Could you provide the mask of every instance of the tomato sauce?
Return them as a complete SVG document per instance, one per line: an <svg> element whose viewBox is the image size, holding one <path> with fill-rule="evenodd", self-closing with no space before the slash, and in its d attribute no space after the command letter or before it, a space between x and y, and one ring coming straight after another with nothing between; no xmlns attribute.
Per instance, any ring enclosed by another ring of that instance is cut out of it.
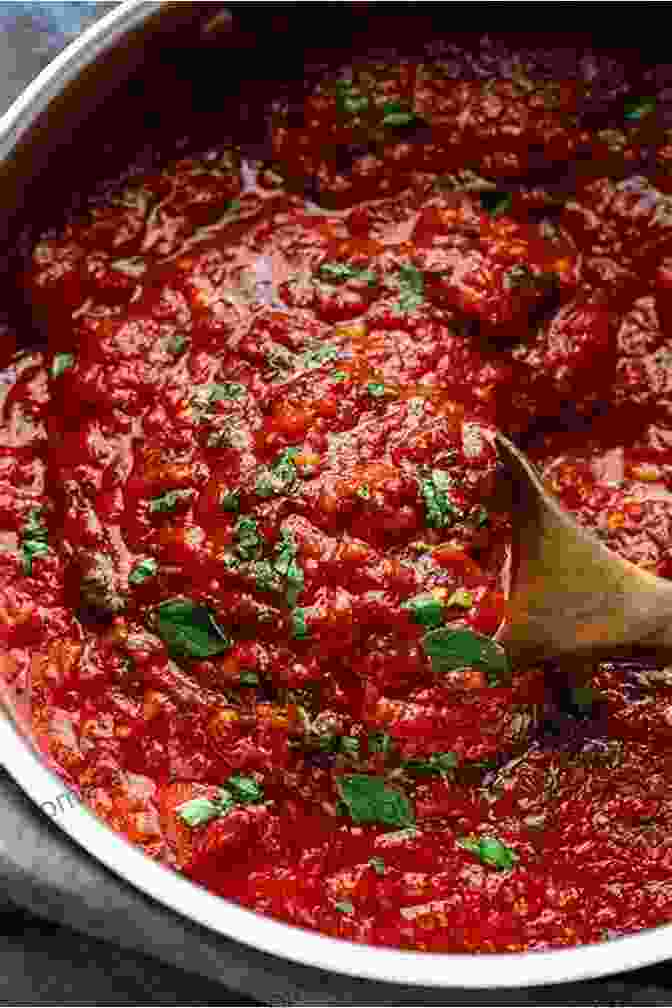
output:
<svg viewBox="0 0 672 1008"><path fill-rule="evenodd" d="M672 920L672 678L646 661L588 667L567 701L544 668L511 668L495 637L507 614L503 582L512 517L498 501L497 427L521 441L567 508L619 553L664 577L672 577L672 415L670 139L655 99L590 75L555 76L524 60L506 72L470 74L446 56L420 60L368 61L320 79L298 104L272 108L270 158L256 162L234 147L214 146L131 176L36 243L22 283L46 338L43 349L17 356L3 374L0 443L0 666L5 698L29 697L26 726L47 761L102 819L153 858L252 910L352 941L434 952L519 952L598 941ZM594 129L595 101L602 102L605 128Z"/></svg>

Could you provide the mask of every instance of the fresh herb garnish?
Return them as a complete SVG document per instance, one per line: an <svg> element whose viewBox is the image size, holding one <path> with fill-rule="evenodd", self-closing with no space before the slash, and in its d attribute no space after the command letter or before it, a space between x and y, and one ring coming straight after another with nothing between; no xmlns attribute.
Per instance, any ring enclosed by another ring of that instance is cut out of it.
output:
<svg viewBox="0 0 672 1008"><path fill-rule="evenodd" d="M54 379L60 376L67 370L73 368L75 361L75 357L74 353L65 352L55 354L53 359L51 372Z"/></svg>
<svg viewBox="0 0 672 1008"><path fill-rule="evenodd" d="M243 561L252 561L257 555L263 541L259 535L257 522L254 518L247 516L241 516L236 523L234 530L234 534L237 540L236 552Z"/></svg>
<svg viewBox="0 0 672 1008"><path fill-rule="evenodd" d="M485 636L470 629L443 627L427 632L422 641L423 647L431 662L433 670L440 674L466 667L479 667L484 669L490 686L498 686L502 679L507 680L510 675L510 667L506 652L498 643Z"/></svg>
<svg viewBox="0 0 672 1008"><path fill-rule="evenodd" d="M358 756L360 749L360 741L358 737L343 736L340 740L340 748L343 753L353 756Z"/></svg>
<svg viewBox="0 0 672 1008"><path fill-rule="evenodd" d="M339 901L334 904L334 909L341 913L348 914L354 913L354 907L352 903L348 901Z"/></svg>
<svg viewBox="0 0 672 1008"><path fill-rule="evenodd" d="M243 776L238 774L229 778L226 782L226 786L231 792L236 800L241 804L258 804L264 800L263 790L254 778Z"/></svg>
<svg viewBox="0 0 672 1008"><path fill-rule="evenodd" d="M297 479L297 472L294 460L299 453L299 449L295 447L284 449L270 466L264 466L255 484L255 491L257 495L266 498L274 495L288 493Z"/></svg>
<svg viewBox="0 0 672 1008"><path fill-rule="evenodd" d="M219 789L218 795L212 799L201 797L190 800L177 807L177 814L189 827L196 827L204 825L213 819L223 817L237 805L256 804L263 802L264 798L263 791L253 778L234 775L228 779L225 787Z"/></svg>
<svg viewBox="0 0 672 1008"><path fill-rule="evenodd" d="M154 558L148 557L138 562L131 571L128 579L130 584L139 585L148 579L156 575L158 568L158 563Z"/></svg>
<svg viewBox="0 0 672 1008"><path fill-rule="evenodd" d="M415 622L429 628L435 628L442 625L444 612L442 603L433 595L428 593L419 595L409 599L401 605L401 608L409 610L412 614Z"/></svg>
<svg viewBox="0 0 672 1008"><path fill-rule="evenodd" d="M162 603L155 609L156 626L158 634L166 644L171 654L180 657L202 659L213 657L226 651L231 647L231 642L219 625L210 609L187 598L175 598Z"/></svg>
<svg viewBox="0 0 672 1008"><path fill-rule="evenodd" d="M338 80L335 85L336 106L341 115L348 117L357 116L364 112L368 109L370 102L368 97L362 93L358 87L350 80Z"/></svg>
<svg viewBox="0 0 672 1008"><path fill-rule="evenodd" d="M247 670L240 673L239 683L243 687L258 687L260 684L259 676L257 672L251 670Z"/></svg>
<svg viewBox="0 0 672 1008"><path fill-rule="evenodd" d="M291 616L292 628L292 635L295 639L304 640L310 638L310 633L306 621L306 610L301 608L295 608L292 612Z"/></svg>
<svg viewBox="0 0 672 1008"><path fill-rule="evenodd" d="M344 282L348 280L353 280L365 282L372 287L376 286L379 281L375 272L369 269L355 267L347 264L336 262L325 262L320 265L319 271L323 279L333 283Z"/></svg>
<svg viewBox="0 0 672 1008"><path fill-rule="evenodd" d="M236 491L226 491L221 494L219 501L221 509L228 512L232 512L237 513L240 509L240 493L237 489Z"/></svg>
<svg viewBox="0 0 672 1008"><path fill-rule="evenodd" d="M307 351L302 355L301 360L304 367L310 369L314 369L320 367L324 364L334 361L338 356L340 351L338 347L328 344L324 344Z"/></svg>
<svg viewBox="0 0 672 1008"><path fill-rule="evenodd" d="M652 97L633 98L626 102L624 108L624 119L631 121L635 121L640 120L651 114L656 109L656 99Z"/></svg>
<svg viewBox="0 0 672 1008"><path fill-rule="evenodd" d="M368 749L370 754L383 754L387 755L393 747L393 741L389 733L383 732L372 732L368 738Z"/></svg>
<svg viewBox="0 0 672 1008"><path fill-rule="evenodd" d="M347 380L348 376L346 372L337 370L332 373L331 378L335 381L342 382Z"/></svg>
<svg viewBox="0 0 672 1008"><path fill-rule="evenodd" d="M492 216L498 216L507 212L512 207L512 197L511 193L499 190L482 190L479 195L482 208Z"/></svg>
<svg viewBox="0 0 672 1008"><path fill-rule="evenodd" d="M240 399L245 396L247 391L245 386L239 383L228 382L230 383L213 384L207 387L209 402L214 403L220 401Z"/></svg>
<svg viewBox="0 0 672 1008"><path fill-rule="evenodd" d="M434 469L429 476L421 480L419 485L421 494L425 502L427 517L427 524L432 528L444 528L450 526L463 517L461 510L454 504L449 495L453 483L449 474L442 470Z"/></svg>
<svg viewBox="0 0 672 1008"><path fill-rule="evenodd" d="M176 489L164 493L149 500L149 509L150 513L169 513L173 512L181 501L188 501L194 494L194 489Z"/></svg>
<svg viewBox="0 0 672 1008"><path fill-rule="evenodd" d="M474 603L474 599L472 593L463 588L456 589L446 602L446 607L456 606L467 610L473 607Z"/></svg>
<svg viewBox="0 0 672 1008"><path fill-rule="evenodd" d="M273 565L278 574L286 580L287 584L286 596L289 606L294 608L298 596L304 587L305 581L303 572L297 561L298 549L291 532L282 529L280 540L276 548L276 558Z"/></svg>
<svg viewBox="0 0 672 1008"><path fill-rule="evenodd" d="M408 125L418 120L418 117L414 110L404 103L397 101L389 101L383 105L382 109L383 115L382 124L385 126L395 127Z"/></svg>
<svg viewBox="0 0 672 1008"><path fill-rule="evenodd" d="M367 485L363 484L357 488L356 493L362 500L367 501L371 499L371 493L370 489Z"/></svg>
<svg viewBox="0 0 672 1008"><path fill-rule="evenodd" d="M399 292L399 299L394 309L397 314L408 314L418 309L424 303L424 274L413 265L401 265L397 274L396 282Z"/></svg>
<svg viewBox="0 0 672 1008"><path fill-rule="evenodd" d="M368 394L376 398L382 398L386 396L386 388L384 384L375 382L369 382L365 387Z"/></svg>
<svg viewBox="0 0 672 1008"><path fill-rule="evenodd" d="M42 557L47 555L49 551L48 538L48 530L42 519L42 508L32 508L21 530L20 538L21 561L23 573L27 576L32 576L33 561L35 557Z"/></svg>
<svg viewBox="0 0 672 1008"><path fill-rule="evenodd" d="M420 775L437 775L446 776L458 766L458 758L456 754L450 751L434 753L425 759L419 758L413 758L402 762L403 768L408 771Z"/></svg>
<svg viewBox="0 0 672 1008"><path fill-rule="evenodd" d="M537 284L537 278L530 268L525 264L518 263L512 266L505 271L503 278L503 282L505 289L510 290L518 288L534 288Z"/></svg>
<svg viewBox="0 0 672 1008"><path fill-rule="evenodd" d="M413 809L407 796L386 784L385 780L379 777L364 775L345 775L337 779L341 796L354 823L358 824L377 823L394 827L412 826L415 821Z"/></svg>
<svg viewBox="0 0 672 1008"><path fill-rule="evenodd" d="M188 342L187 338L182 333L175 333L169 340L166 348L168 352L177 356L183 352Z"/></svg>
<svg viewBox="0 0 672 1008"><path fill-rule="evenodd" d="M385 874L386 866L384 860L377 856L373 856L375 857L370 858L368 864L373 868L377 875L381 876Z"/></svg>
<svg viewBox="0 0 672 1008"><path fill-rule="evenodd" d="M495 837L489 836L482 836L478 838L464 837L458 839L458 845L464 849L476 855L483 864L501 870L511 870L519 859L518 855Z"/></svg>

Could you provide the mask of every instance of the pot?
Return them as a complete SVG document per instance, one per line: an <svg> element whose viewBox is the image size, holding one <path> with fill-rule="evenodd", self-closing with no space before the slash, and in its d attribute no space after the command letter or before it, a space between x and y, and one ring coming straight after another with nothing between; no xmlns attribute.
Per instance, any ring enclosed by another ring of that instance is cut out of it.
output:
<svg viewBox="0 0 672 1008"><path fill-rule="evenodd" d="M321 37L347 48L352 30L371 29L369 5L355 4L286 5L247 3L229 5L244 26L234 30L227 11L212 3L161 3L126 0L79 37L40 74L0 120L0 231L6 292L13 287L22 249L28 248L36 227L57 221L58 210L130 154L152 116L169 120L174 110L165 99L166 83L185 82L214 107L228 90L253 126L254 96L237 88L253 60L262 64L267 78L295 75L301 67L301 28L292 32L293 18L318 17ZM594 978L655 963L669 956L671 928L663 927L596 946L504 956L428 955L355 945L291 927L224 901L144 856L75 801L57 824L92 856L153 899L217 933L281 957L321 969L374 980L429 987L510 988ZM5 768L36 805L47 811L64 786L43 762L21 730L20 718L0 715L0 753ZM32 332L19 297L10 308L11 320L23 334ZM507 23L511 25L511 6L507 5ZM432 15L426 15L426 27L432 27ZM413 4L414 14L427 5ZM263 10L264 26L256 25Z"/></svg>

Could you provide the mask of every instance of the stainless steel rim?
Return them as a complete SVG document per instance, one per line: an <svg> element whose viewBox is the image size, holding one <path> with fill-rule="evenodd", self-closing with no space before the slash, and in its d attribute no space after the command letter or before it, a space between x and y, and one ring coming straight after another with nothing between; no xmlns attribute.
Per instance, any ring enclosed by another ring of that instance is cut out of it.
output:
<svg viewBox="0 0 672 1008"><path fill-rule="evenodd" d="M534 986L596 978L652 964L670 957L672 924L600 945L548 952L481 956L413 953L355 945L284 924L242 908L212 894L146 857L81 805L75 805L56 822L78 844L123 879L172 910L224 936L288 960L355 977L400 984L473 989ZM144 0L126 0L86 31L41 72L0 119L0 158L5 157L53 97L101 54L160 10L163 4ZM7 717L0 716L0 751L5 768L35 804L44 808L64 789L61 781L44 763Z"/></svg>

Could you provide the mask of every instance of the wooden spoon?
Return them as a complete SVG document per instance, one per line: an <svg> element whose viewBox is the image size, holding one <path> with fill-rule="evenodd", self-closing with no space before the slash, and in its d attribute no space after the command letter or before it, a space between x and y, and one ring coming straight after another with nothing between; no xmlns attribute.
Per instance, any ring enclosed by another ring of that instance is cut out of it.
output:
<svg viewBox="0 0 672 1008"><path fill-rule="evenodd" d="M672 660L672 583L637 567L606 547L576 522L547 491L529 460L507 439L498 433L495 445L511 479L513 537L510 576L508 618L497 636L513 660L530 661L553 658L605 659L640 652L661 660Z"/></svg>

